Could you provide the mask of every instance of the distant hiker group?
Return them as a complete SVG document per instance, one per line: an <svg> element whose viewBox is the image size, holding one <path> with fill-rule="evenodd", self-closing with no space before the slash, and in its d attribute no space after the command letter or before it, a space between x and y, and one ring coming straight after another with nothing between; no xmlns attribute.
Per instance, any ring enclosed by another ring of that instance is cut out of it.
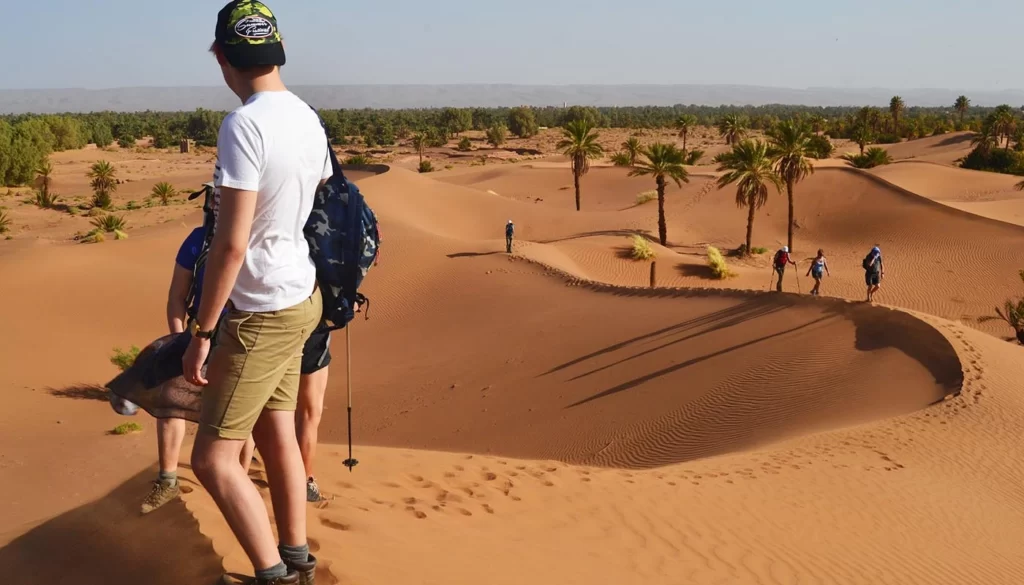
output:
<svg viewBox="0 0 1024 585"><path fill-rule="evenodd" d="M879 289L884 275L884 270L880 248L875 245L862 262L862 267L865 272L865 281L867 289L866 302L872 302L875 294ZM805 275L813 278L815 283L809 294L816 296L820 295L821 287L824 276L832 276L823 250L819 248ZM789 247L785 245L775 253L772 263L772 280L775 284L777 292L783 292L783 276L788 265L797 266L796 262L792 259ZM797 276L797 287L799 292L799 280Z"/></svg>

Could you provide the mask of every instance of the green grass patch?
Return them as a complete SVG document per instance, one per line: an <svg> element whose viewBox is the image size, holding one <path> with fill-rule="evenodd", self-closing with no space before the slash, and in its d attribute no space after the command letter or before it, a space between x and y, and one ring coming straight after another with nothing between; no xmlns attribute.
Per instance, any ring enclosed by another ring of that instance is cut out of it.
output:
<svg viewBox="0 0 1024 585"><path fill-rule="evenodd" d="M126 370L133 365L141 350L136 346L132 345L128 350L123 350L119 348L113 348L113 354L110 358L110 362L122 371Z"/></svg>
<svg viewBox="0 0 1024 585"><path fill-rule="evenodd" d="M632 244L631 255L634 260L649 260L655 257L655 253L649 241L641 235L634 235L632 238Z"/></svg>
<svg viewBox="0 0 1024 585"><path fill-rule="evenodd" d="M141 425L135 422L126 422L115 427L110 433L114 435L124 435L141 432L143 429Z"/></svg>

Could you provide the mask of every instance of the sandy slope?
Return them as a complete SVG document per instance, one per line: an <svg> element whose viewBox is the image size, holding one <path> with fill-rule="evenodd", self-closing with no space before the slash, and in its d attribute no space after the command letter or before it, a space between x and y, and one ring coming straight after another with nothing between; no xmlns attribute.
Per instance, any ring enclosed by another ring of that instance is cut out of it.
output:
<svg viewBox="0 0 1024 585"><path fill-rule="evenodd" d="M972 148L971 141L976 134L972 132L955 132L947 134L923 138L894 144L880 145L888 151L895 160L911 159L917 161L927 161L947 165L951 165L957 160L969 154Z"/></svg>
<svg viewBox="0 0 1024 585"><path fill-rule="evenodd" d="M364 291L373 299L369 321L353 325L359 467L350 475L340 464L341 448L325 448L318 461L323 486L336 498L310 511L311 543L322 560L321 582L462 583L1019 583L1024 571L1017 544L1024 535L1018 442L1023 404L1015 385L1024 370L1024 351L981 331L925 315L833 299L720 290L696 268L703 242L736 245L744 229L730 193L708 192L706 175L670 192L670 247L659 249L659 275L690 290L619 288L646 274L620 253L628 232L654 228L654 206L629 207L650 180L625 178L621 169L596 169L585 178L584 213L569 210L568 172L513 167L439 175L448 183L398 169L359 183L382 219L386 248ZM174 250L194 220L138 229L129 240L96 246L25 245L0 257L0 269L20 278L1 282L0 320L15 332L0 339L4 393L12 407L0 411L0 471L18 481L1 481L0 568L12 583L146 583L213 582L217 554L228 571L246 571L244 557L203 489L143 520L134 516L155 450L150 419L142 436L103 437L119 420L103 402L91 401L85 384L110 377L109 347L144 342L161 333L163 296ZM948 209L864 173L823 168L800 189L798 251L825 244L834 265L828 293L857 298L860 255L876 240L891 252L884 302L941 316L979 315L1012 287L1022 229ZM336 357L322 432L325 442L344 441L344 364ZM759 243L784 237L784 200L776 196L756 225ZM765 264L737 266L732 288L764 289ZM513 260L502 254L501 225L515 217L522 241ZM568 281L540 264L600 282ZM31 576L20 569L33 563L47 566ZM343 355L343 335L333 345Z"/></svg>

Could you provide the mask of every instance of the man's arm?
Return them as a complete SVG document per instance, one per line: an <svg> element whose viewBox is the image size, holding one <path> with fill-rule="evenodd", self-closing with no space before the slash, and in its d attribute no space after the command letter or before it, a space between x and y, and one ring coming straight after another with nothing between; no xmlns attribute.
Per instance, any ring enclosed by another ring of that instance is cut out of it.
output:
<svg viewBox="0 0 1024 585"><path fill-rule="evenodd" d="M206 261L201 303L196 317L201 330L208 331L215 327L220 315L228 300L245 257L255 211L257 196L256 191L245 191L221 186L220 191L220 199L217 226Z"/></svg>
<svg viewBox="0 0 1024 585"><path fill-rule="evenodd" d="M170 333L180 333L185 330L186 302L192 283L192 272L175 263L167 298L166 317Z"/></svg>

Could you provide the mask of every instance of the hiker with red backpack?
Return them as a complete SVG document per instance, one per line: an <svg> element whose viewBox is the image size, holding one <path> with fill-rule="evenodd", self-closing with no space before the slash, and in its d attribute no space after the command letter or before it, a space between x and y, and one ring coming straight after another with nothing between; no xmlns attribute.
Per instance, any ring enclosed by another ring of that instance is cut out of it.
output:
<svg viewBox="0 0 1024 585"><path fill-rule="evenodd" d="M776 252L773 262L773 269L778 277L776 288L777 292L783 292L782 283L784 274L787 264L791 264L796 266L796 262L791 259L788 246L784 246Z"/></svg>

